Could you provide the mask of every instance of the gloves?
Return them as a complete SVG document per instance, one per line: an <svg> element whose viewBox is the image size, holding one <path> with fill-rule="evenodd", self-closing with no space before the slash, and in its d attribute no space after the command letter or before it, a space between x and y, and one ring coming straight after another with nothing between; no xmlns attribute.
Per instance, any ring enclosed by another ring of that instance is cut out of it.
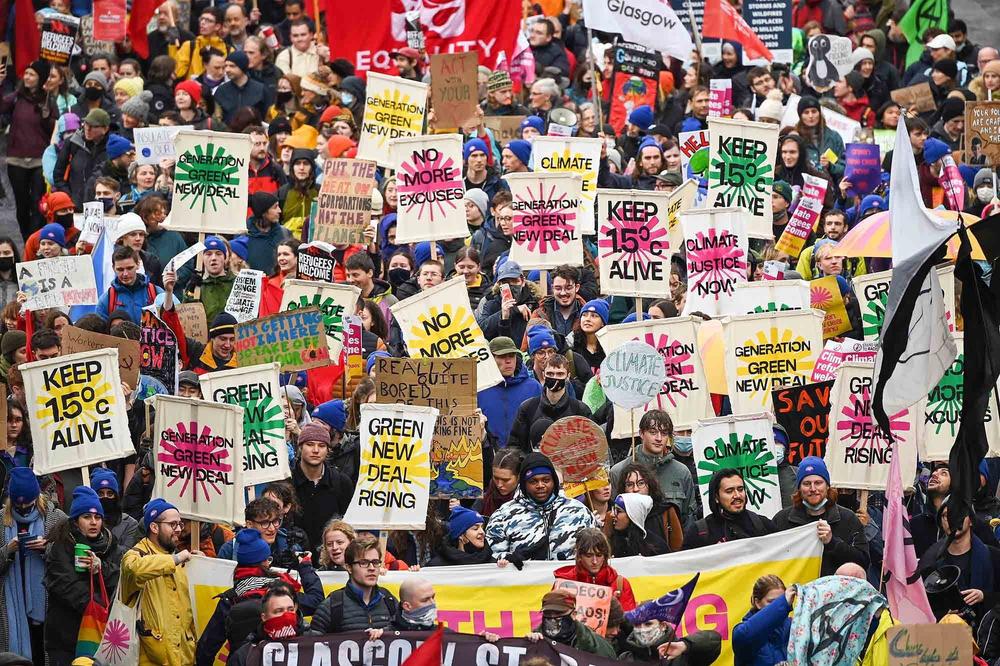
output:
<svg viewBox="0 0 1000 666"><path fill-rule="evenodd" d="M524 563L524 559L523 555L519 552L520 548L508 554L505 559L515 567L519 571L523 569Z"/></svg>

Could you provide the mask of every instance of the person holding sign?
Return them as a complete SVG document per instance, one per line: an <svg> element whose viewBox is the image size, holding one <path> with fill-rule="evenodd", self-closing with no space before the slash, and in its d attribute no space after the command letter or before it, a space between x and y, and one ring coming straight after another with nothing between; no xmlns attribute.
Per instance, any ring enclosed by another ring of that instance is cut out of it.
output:
<svg viewBox="0 0 1000 666"><path fill-rule="evenodd" d="M223 312L233 287L236 277L228 268L229 247L223 239L215 235L205 238L204 243L205 249L202 253L202 263L204 270L202 274L194 274L188 283L183 295L183 303L198 302L203 304L207 321L213 321L218 314Z"/></svg>
<svg viewBox="0 0 1000 666"><path fill-rule="evenodd" d="M549 640L564 644L585 652L614 660L617 656L610 643L587 626L575 618L576 596L568 590L553 590L545 594L542 600L542 624L525 637L529 640L535 642L543 640Z"/></svg>
<svg viewBox="0 0 1000 666"><path fill-rule="evenodd" d="M583 416L591 419L591 409L582 402L571 397L566 389L569 378L569 367L567 358L560 354L553 354L546 362L544 372L544 389L539 397L526 399L519 407L510 431L507 446L518 447L527 453L537 450L546 429L557 420L570 416Z"/></svg>
<svg viewBox="0 0 1000 666"><path fill-rule="evenodd" d="M577 534L576 564L562 567L553 572L555 578L609 587L625 611L636 609L636 602L630 582L607 563L611 556L611 546L605 534L599 528L586 528Z"/></svg>
<svg viewBox="0 0 1000 666"><path fill-rule="evenodd" d="M739 470L731 468L718 470L710 479L708 492L710 513L690 526L684 536L684 549L691 549L713 544L754 537L774 533L777 529L772 520L747 509L747 498L743 475Z"/></svg>

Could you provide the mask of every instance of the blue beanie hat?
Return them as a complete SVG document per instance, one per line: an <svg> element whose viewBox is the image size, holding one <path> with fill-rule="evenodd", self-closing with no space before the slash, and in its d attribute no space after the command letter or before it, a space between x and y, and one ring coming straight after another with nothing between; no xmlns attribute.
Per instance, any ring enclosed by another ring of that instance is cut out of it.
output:
<svg viewBox="0 0 1000 666"><path fill-rule="evenodd" d="M477 512L457 505L451 512L449 520L449 537L452 542L456 542L467 530L480 523L485 523L484 517Z"/></svg>
<svg viewBox="0 0 1000 666"><path fill-rule="evenodd" d="M594 299L586 303L581 310L581 314L588 312L596 313L602 320L605 325L608 323L610 308L609 304L606 300L600 299Z"/></svg>
<svg viewBox="0 0 1000 666"><path fill-rule="evenodd" d="M509 142L506 147L526 166L529 164L531 156L531 151L532 147L530 142L522 139L517 139Z"/></svg>
<svg viewBox="0 0 1000 666"><path fill-rule="evenodd" d="M418 269L425 262L431 259L431 253L430 240L416 244L413 250L413 255L415 263ZM437 244L437 257L443 257L445 253L441 245Z"/></svg>
<svg viewBox="0 0 1000 666"><path fill-rule="evenodd" d="M376 363L378 358L391 358L392 356L389 352L382 350L376 350L369 355L366 361L366 374L370 374Z"/></svg>
<svg viewBox="0 0 1000 666"><path fill-rule="evenodd" d="M115 474L112 470L105 468L97 468L91 473L90 482L90 486L95 492L104 489L109 489L115 492L116 495L120 495L120 486L117 478Z"/></svg>
<svg viewBox="0 0 1000 666"><path fill-rule="evenodd" d="M222 252L223 254L228 255L227 247L224 240L217 235L212 235L205 238L204 243L205 251L213 250Z"/></svg>
<svg viewBox="0 0 1000 666"><path fill-rule="evenodd" d="M683 120L680 130L682 132L697 131L702 128L701 123L697 118L692 117L688 117Z"/></svg>
<svg viewBox="0 0 1000 666"><path fill-rule="evenodd" d="M467 161L472 152L482 152L488 155L489 151L485 142L481 139L477 138L473 138L464 144L463 153L463 159Z"/></svg>
<svg viewBox="0 0 1000 666"><path fill-rule="evenodd" d="M531 115L524 118L520 124L521 133L519 134L523 137L523 130L528 127L531 127L535 129L540 133L544 133L544 120L538 116Z"/></svg>
<svg viewBox="0 0 1000 666"><path fill-rule="evenodd" d="M646 131L650 126L654 124L654 117L652 108L648 105L642 105L635 108L628 116L628 123L639 127L642 131Z"/></svg>
<svg viewBox="0 0 1000 666"><path fill-rule="evenodd" d="M344 430L346 419L346 413L344 401L339 399L328 401L317 406L311 414L312 418L317 419L325 423L333 430L341 432Z"/></svg>
<svg viewBox="0 0 1000 666"><path fill-rule="evenodd" d="M887 210L887 202L880 196L871 194L864 197L860 203L859 212L859 218L865 217L867 213L874 209L882 211Z"/></svg>
<svg viewBox="0 0 1000 666"><path fill-rule="evenodd" d="M246 528L239 531L235 538L234 551L238 565L255 565L265 561L272 557L270 546L264 541L259 531L252 528Z"/></svg>
<svg viewBox="0 0 1000 666"><path fill-rule="evenodd" d="M40 232L39 240L46 240L54 242L65 249L66 244L65 231L61 224L57 223L51 223L45 225Z"/></svg>
<svg viewBox="0 0 1000 666"><path fill-rule="evenodd" d="M948 145L939 139L933 138L929 138L925 141L923 155L925 164L932 164L940 159L950 152Z"/></svg>
<svg viewBox="0 0 1000 666"><path fill-rule="evenodd" d="M536 325L527 331L528 341L528 348L529 354L533 354L537 351L544 348L556 348L556 342L551 329L546 326Z"/></svg>
<svg viewBox="0 0 1000 666"><path fill-rule="evenodd" d="M115 159L133 150L135 146L126 138L116 134L110 134L106 143L106 152L109 159Z"/></svg>
<svg viewBox="0 0 1000 666"><path fill-rule="evenodd" d="M240 236L233 239L230 243L230 247L231 251L244 261L247 261L249 256L248 243L249 238L246 236Z"/></svg>
<svg viewBox="0 0 1000 666"><path fill-rule="evenodd" d="M35 501L40 494L40 486L37 478L32 469L25 467L15 467L10 471L9 478L8 493L14 503L24 505Z"/></svg>
<svg viewBox="0 0 1000 666"><path fill-rule="evenodd" d="M822 458L814 456L808 456L799 463L796 479L796 487L800 486L803 480L808 476L817 475L824 479L830 485L830 476L826 464Z"/></svg>
<svg viewBox="0 0 1000 666"><path fill-rule="evenodd" d="M653 148L662 154L662 149L659 143L652 137L646 137L640 142L637 153L637 156L641 156L643 150L647 148Z"/></svg>
<svg viewBox="0 0 1000 666"><path fill-rule="evenodd" d="M637 314L633 311L626 316L622 321L622 323L633 323L637 321ZM649 320L653 317L649 314L644 312L642 315L642 320Z"/></svg>
<svg viewBox="0 0 1000 666"><path fill-rule="evenodd" d="M172 509L176 510L176 507L165 500L161 498L153 498L144 506L143 513L143 524L147 532L150 526L165 512Z"/></svg>
<svg viewBox="0 0 1000 666"><path fill-rule="evenodd" d="M84 514L91 513L99 515L103 518L104 511L99 498L94 490L87 486L79 486L73 490L73 497L69 514L70 519L75 519Z"/></svg>

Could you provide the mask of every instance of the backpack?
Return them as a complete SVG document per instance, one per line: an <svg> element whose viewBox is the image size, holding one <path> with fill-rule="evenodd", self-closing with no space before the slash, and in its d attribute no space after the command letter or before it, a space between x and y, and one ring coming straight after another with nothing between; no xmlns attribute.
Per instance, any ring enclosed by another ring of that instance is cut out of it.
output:
<svg viewBox="0 0 1000 666"><path fill-rule="evenodd" d="M116 310L119 303L116 289L113 283L109 287L108 315ZM146 288L149 302L148 304L152 304L155 302L156 294L155 287L151 282L147 282Z"/></svg>
<svg viewBox="0 0 1000 666"><path fill-rule="evenodd" d="M232 605L225 619L225 637L229 644L229 654L232 654L247 641L248 636L255 630L260 620L262 605L260 596L245 599L232 603L237 600L233 590L229 590L220 597L228 600Z"/></svg>
<svg viewBox="0 0 1000 666"><path fill-rule="evenodd" d="M330 602L330 621L326 633L336 633L340 632L343 625L344 617L343 609L344 605L344 587L331 593L326 600ZM397 613L397 600L390 594L384 594L385 601L389 615L394 618Z"/></svg>

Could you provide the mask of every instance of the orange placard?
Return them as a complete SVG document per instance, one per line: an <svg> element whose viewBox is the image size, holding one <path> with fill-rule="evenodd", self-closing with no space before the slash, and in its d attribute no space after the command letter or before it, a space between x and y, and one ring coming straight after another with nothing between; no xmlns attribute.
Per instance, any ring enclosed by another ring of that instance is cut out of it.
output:
<svg viewBox="0 0 1000 666"><path fill-rule="evenodd" d="M590 628L603 637L606 633L611 601L614 591L610 587L568 580L560 579L553 584L553 590L568 590L576 594L576 619Z"/></svg>

